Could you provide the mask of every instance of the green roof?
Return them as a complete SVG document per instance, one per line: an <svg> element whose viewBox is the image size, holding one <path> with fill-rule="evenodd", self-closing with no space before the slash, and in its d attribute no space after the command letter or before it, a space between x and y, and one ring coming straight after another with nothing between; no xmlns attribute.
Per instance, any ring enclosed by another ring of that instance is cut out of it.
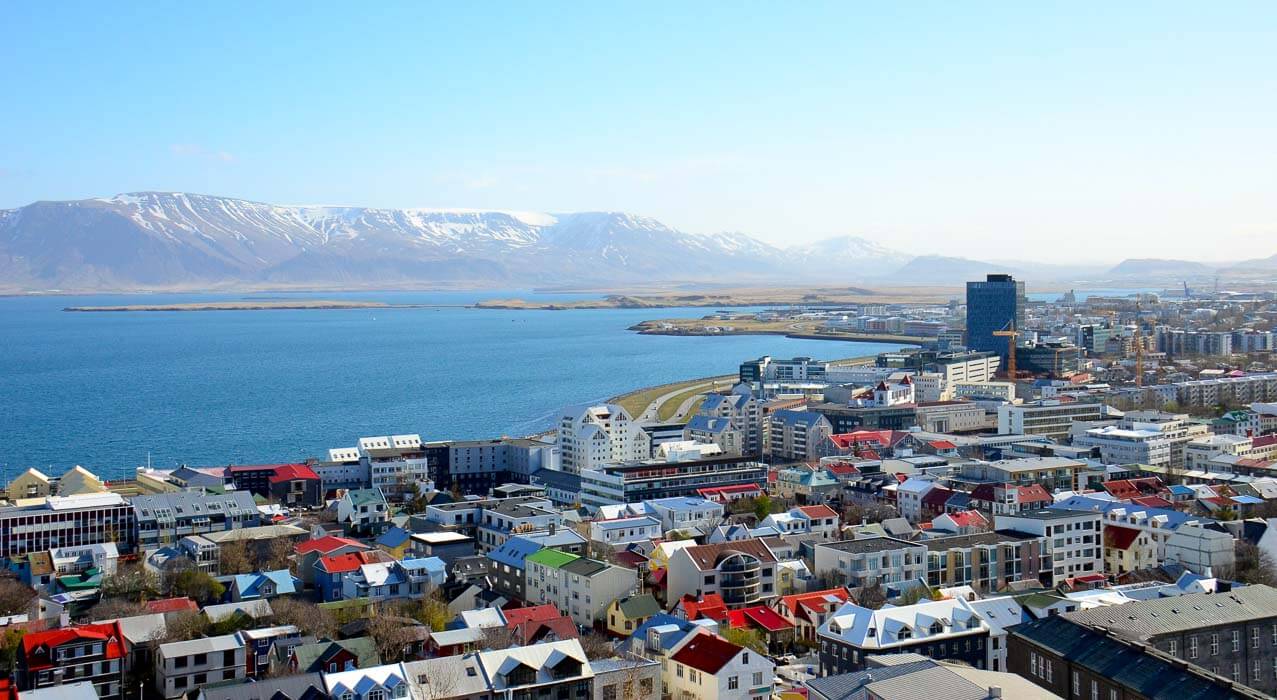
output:
<svg viewBox="0 0 1277 700"><path fill-rule="evenodd" d="M356 489L350 490L347 494L354 506L369 504L386 501L381 491L377 489L366 488L364 489Z"/></svg>
<svg viewBox="0 0 1277 700"><path fill-rule="evenodd" d="M629 620L646 618L663 611L659 604L651 594L642 594L629 597L618 602L621 613Z"/></svg>
<svg viewBox="0 0 1277 700"><path fill-rule="evenodd" d="M567 564L580 558L576 555L549 548L544 548L524 558L526 562L534 562L552 568L560 568Z"/></svg>

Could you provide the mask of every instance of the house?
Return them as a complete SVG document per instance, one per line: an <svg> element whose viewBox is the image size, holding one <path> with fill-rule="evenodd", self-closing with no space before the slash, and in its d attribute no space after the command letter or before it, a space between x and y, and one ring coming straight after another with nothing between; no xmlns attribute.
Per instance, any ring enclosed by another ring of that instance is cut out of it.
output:
<svg viewBox="0 0 1277 700"><path fill-rule="evenodd" d="M211 623L223 622L237 617L241 617L251 620L263 620L273 616L273 611L268 601L262 598L252 600L212 605L207 605L201 609L203 616Z"/></svg>
<svg viewBox="0 0 1277 700"><path fill-rule="evenodd" d="M7 487L7 499L14 502L25 499L42 499L52 495L51 483L48 476L36 469L29 468L9 483Z"/></svg>
<svg viewBox="0 0 1277 700"><path fill-rule="evenodd" d="M865 538L817 544L814 551L815 574L820 577L835 571L838 578L855 587L878 583L883 585L925 578L927 569L927 546L919 542L911 542L890 537L865 537Z"/></svg>
<svg viewBox="0 0 1277 700"><path fill-rule="evenodd" d="M663 665L662 679L666 693L675 698L700 698L707 700L763 699L771 696L775 670L773 662L765 656L736 645L709 631L697 629L685 636L668 654L668 662Z"/></svg>
<svg viewBox="0 0 1277 700"><path fill-rule="evenodd" d="M411 544L412 533L402 527L392 526L383 531L374 542L376 546L389 554L394 558L400 560L404 558Z"/></svg>
<svg viewBox="0 0 1277 700"><path fill-rule="evenodd" d="M454 561L475 555L475 542L473 538L456 532L446 531L412 533L404 556L421 557L437 557L450 564Z"/></svg>
<svg viewBox="0 0 1277 700"><path fill-rule="evenodd" d="M330 673L379 666L381 661L374 641L368 637L356 637L337 641L325 640L291 646L282 654L276 654L282 666L290 673Z"/></svg>
<svg viewBox="0 0 1277 700"><path fill-rule="evenodd" d="M668 572L668 599L676 599L688 595L699 598L707 594L720 593L729 607L742 607L759 603L776 596L778 558L769 548L766 540L756 539L688 547L676 550L670 557Z"/></svg>
<svg viewBox="0 0 1277 700"><path fill-rule="evenodd" d="M54 687L26 691L21 693L21 699L26 700L100 700L93 683L86 681L79 681ZM2 678L0 682L0 697L4 700L18 700L19 695L12 686L9 678Z"/></svg>
<svg viewBox="0 0 1277 700"><path fill-rule="evenodd" d="M525 645L545 641L554 641L578 638L577 626L570 617L563 615L554 605L542 605L504 610L507 629L512 631L514 642Z"/></svg>
<svg viewBox="0 0 1277 700"><path fill-rule="evenodd" d="M247 669L247 677L255 679L269 676L276 645L293 645L301 642L301 633L295 625L278 626L254 629L242 630L237 633L245 648Z"/></svg>
<svg viewBox="0 0 1277 700"><path fill-rule="evenodd" d="M331 700L390 700L409 697L410 688L406 669L402 663L395 663L323 674L328 695Z"/></svg>
<svg viewBox="0 0 1277 700"><path fill-rule="evenodd" d="M1006 629L1023 621L1023 610L1014 598L1008 596L974 600L958 597L872 610L850 602L844 604L818 629L820 676L864 670L869 655L888 653L918 653L937 660L955 660L983 670L1006 671Z"/></svg>
<svg viewBox="0 0 1277 700"><path fill-rule="evenodd" d="M306 587L315 585L315 563L322 557L356 552L369 549L368 545L353 539L331 535L325 535L314 539L306 540L294 546L298 574Z"/></svg>
<svg viewBox="0 0 1277 700"><path fill-rule="evenodd" d="M273 500L287 507L317 508L323 505L324 489L320 478L311 467L301 464L291 464L278 467L268 478L268 493Z"/></svg>
<svg viewBox="0 0 1277 700"><path fill-rule="evenodd" d="M896 493L898 513L911 523L918 523L924 521L923 497L932 490L938 487L937 483L928 479L916 478L908 478L897 486Z"/></svg>
<svg viewBox="0 0 1277 700"><path fill-rule="evenodd" d="M543 549L525 558L525 600L531 605L551 603L582 627L593 627L595 623L604 621L606 609L613 600L636 593L640 584L634 570L551 549Z"/></svg>
<svg viewBox="0 0 1277 700"><path fill-rule="evenodd" d="M208 684L245 679L247 669L246 648L237 635L224 635L212 637L160 644L155 653L155 664L154 682L156 691L164 698L175 700Z"/></svg>
<svg viewBox="0 0 1277 700"><path fill-rule="evenodd" d="M795 628L795 635L797 639L813 644L816 639L816 631L834 611L849 599L849 593L846 588L838 587L783 596L772 602L772 607Z"/></svg>
<svg viewBox="0 0 1277 700"><path fill-rule="evenodd" d="M80 625L45 631L29 632L22 636L15 663L17 689L24 692L60 686L72 681L90 681L99 697L105 699L124 697L125 670L128 659L128 645L118 622L97 624Z"/></svg>
<svg viewBox="0 0 1277 700"><path fill-rule="evenodd" d="M570 639L477 653L477 665L487 680L494 697L519 698L543 697L561 700L588 700L592 697L594 671L578 639Z"/></svg>
<svg viewBox="0 0 1277 700"><path fill-rule="evenodd" d="M447 577L445 563L438 557L362 564L356 568L341 574L342 599L366 599L375 602L404 598L417 598L444 584Z"/></svg>
<svg viewBox="0 0 1277 700"><path fill-rule="evenodd" d="M352 532L367 534L379 532L389 520L389 507L384 494L380 489L372 488L348 489L338 501L337 508L338 521L347 527Z"/></svg>
<svg viewBox="0 0 1277 700"><path fill-rule="evenodd" d="M48 551L52 567L58 575L78 574L93 569L104 575L110 575L116 573L119 553L116 543L108 542L75 546L54 548Z"/></svg>
<svg viewBox="0 0 1277 700"><path fill-rule="evenodd" d="M336 601L342 598L345 575L355 571L367 564L394 561L389 555L380 550L362 550L319 557L314 564L314 581L321 601Z"/></svg>
<svg viewBox="0 0 1277 700"><path fill-rule="evenodd" d="M257 599L269 599L278 596L296 594L301 587L301 581L287 569L247 574L242 574L234 576L229 587L230 600L236 602Z"/></svg>
<svg viewBox="0 0 1277 700"><path fill-rule="evenodd" d="M748 498L757 498L763 494L762 488L756 484L740 484L733 485L710 487L698 489L696 493L699 497L725 505L737 500Z"/></svg>
<svg viewBox="0 0 1277 700"><path fill-rule="evenodd" d="M997 483L995 484L979 484L970 493L969 506L991 515L1016 514L1049 506L1054 502L1051 494L1041 484L1019 485L1007 483Z"/></svg>
<svg viewBox="0 0 1277 700"><path fill-rule="evenodd" d="M968 510L960 512L942 514L934 518L931 523L931 531L936 532L943 532L953 534L972 534L988 531L992 524L978 510Z"/></svg>
<svg viewBox="0 0 1277 700"><path fill-rule="evenodd" d="M663 532L677 531L687 533L707 530L722 522L724 511L723 504L704 498L688 496L677 496L643 501L649 514L659 519Z"/></svg>
<svg viewBox="0 0 1277 700"><path fill-rule="evenodd" d="M615 698L625 700L662 697L660 661L629 653L618 656L591 660L590 665L594 672L592 698Z"/></svg>
<svg viewBox="0 0 1277 700"><path fill-rule="evenodd" d="M732 629L749 629L757 631L766 643L770 652L778 655L791 648L795 637L795 626L767 605L754 605L727 611L727 624Z"/></svg>
<svg viewBox="0 0 1277 700"><path fill-rule="evenodd" d="M484 628L474 627L461 627L461 628L436 631L430 631L425 648L427 654L434 657L453 656L473 652L479 650L487 638L487 633Z"/></svg>
<svg viewBox="0 0 1277 700"><path fill-rule="evenodd" d="M65 496L107 493L108 489L101 479L81 466L75 465L58 479L58 496Z"/></svg>
<svg viewBox="0 0 1277 700"><path fill-rule="evenodd" d="M612 546L629 544L635 542L642 542L660 538L663 533L661 521L651 516L636 516L604 520L595 520L590 523L590 537L592 541Z"/></svg>
<svg viewBox="0 0 1277 700"><path fill-rule="evenodd" d="M239 491L223 493L208 493L200 491L180 491L171 493L137 496L130 499L135 518L139 548L148 549L167 544L175 544L184 537L259 526L262 518L251 493Z"/></svg>
<svg viewBox="0 0 1277 700"><path fill-rule="evenodd" d="M541 497L514 497L487 503L481 510L481 516L478 520L477 535L477 550L481 553L485 553L500 546L510 537L524 532L563 527L563 516L549 500Z"/></svg>
<svg viewBox="0 0 1277 700"><path fill-rule="evenodd" d="M826 505L812 505L810 506L797 506L784 513L770 514L759 523L759 527L769 527L775 529L780 535L808 534L817 536L823 540L837 539L839 534L839 517L836 511Z"/></svg>
<svg viewBox="0 0 1277 700"><path fill-rule="evenodd" d="M1111 575L1119 575L1142 569L1153 568L1159 564L1156 545L1149 534L1137 529L1114 525L1108 525L1103 532L1105 572Z"/></svg>
<svg viewBox="0 0 1277 700"><path fill-rule="evenodd" d="M615 600L607 607L607 629L615 635L622 637L628 637L651 616L661 612L661 607L654 597L649 593L645 593Z"/></svg>

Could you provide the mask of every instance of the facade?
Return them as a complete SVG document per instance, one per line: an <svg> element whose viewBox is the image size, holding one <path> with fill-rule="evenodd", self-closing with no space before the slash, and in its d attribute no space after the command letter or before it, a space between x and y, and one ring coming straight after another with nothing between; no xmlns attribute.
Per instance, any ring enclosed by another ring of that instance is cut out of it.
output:
<svg viewBox="0 0 1277 700"><path fill-rule="evenodd" d="M1066 440L1075 421L1096 421L1103 418L1104 404L1088 402L1067 402L1054 399L1049 399L1021 404L1005 404L998 407L998 434L1035 435L1049 437L1061 443Z"/></svg>
<svg viewBox="0 0 1277 700"><path fill-rule="evenodd" d="M1048 508L1015 515L1000 515L995 517L994 525L999 532L1008 531L1025 534L1045 539L1045 548L1040 580L1046 587L1054 587L1069 578L1104 572L1103 523L1101 514L1093 512L1061 510Z"/></svg>
<svg viewBox="0 0 1277 700"><path fill-rule="evenodd" d="M638 592L639 580L635 570L613 565L551 549L543 549L524 558L526 601L529 605L552 604L579 625L588 627L605 620L607 607L616 599L630 596Z"/></svg>
<svg viewBox="0 0 1277 700"><path fill-rule="evenodd" d="M992 334L1009 328L1026 329L1025 312L1026 300L1024 283L1007 274L988 274L985 281L968 282L966 286L966 325L967 333L966 344L971 350L996 353L1004 359L1008 350L1006 339Z"/></svg>
<svg viewBox="0 0 1277 700"><path fill-rule="evenodd" d="M482 508L477 529L477 551L482 554L498 547L515 534L561 527L563 523L562 513L548 500L538 497L517 497L485 502Z"/></svg>
<svg viewBox="0 0 1277 700"><path fill-rule="evenodd" d="M869 537L837 542L817 544L814 549L815 574L819 576L835 571L840 578L845 577L846 585L856 587L878 583L883 585L926 578L928 563L927 548L924 543L907 541L888 537Z"/></svg>
<svg viewBox="0 0 1277 700"><path fill-rule="evenodd" d="M777 461L800 461L818 457L821 444L832 434L832 426L826 418L818 413L806 411L780 410L771 414L768 423L769 436L768 453L771 459Z"/></svg>
<svg viewBox="0 0 1277 700"><path fill-rule="evenodd" d="M593 541L612 546L648 541L661 538L663 531L661 521L649 516L636 516L602 520L590 521L590 536Z"/></svg>
<svg viewBox="0 0 1277 700"><path fill-rule="evenodd" d="M234 491L221 494L198 491L177 492L142 496L131 498L137 526L138 547L149 548L166 544L174 544L184 537L261 525L261 517L251 493L244 491Z"/></svg>
<svg viewBox="0 0 1277 700"><path fill-rule="evenodd" d="M1077 490L1085 487L1082 477L1087 468L1086 462L1063 457L1033 457L1027 458L998 460L993 462L974 462L963 464L959 469L959 479L975 483L1008 484L1014 486L1026 486L1039 485L1051 492L1062 490Z"/></svg>
<svg viewBox="0 0 1277 700"><path fill-rule="evenodd" d="M740 454L754 456L761 455L764 438L763 411L759 403L751 394L743 393L725 394L708 394L698 409L697 416L703 416L709 419L727 420L729 430L739 434L742 440ZM697 430L708 430L712 425L697 422L695 415L687 426L694 435ZM725 451L729 451L728 446L719 444Z"/></svg>
<svg viewBox="0 0 1277 700"><path fill-rule="evenodd" d="M130 552L135 548L137 527L133 507L119 495L112 493L69 496L49 496L34 504L0 507L0 557L5 558L62 547L75 547L110 542L115 542L121 551Z"/></svg>
<svg viewBox="0 0 1277 700"><path fill-rule="evenodd" d="M688 595L698 600L706 595L719 594L728 607L737 608L761 603L778 596L778 558L769 547L766 539L752 539L723 543L684 547L673 552L669 559L667 581L667 599L673 601Z"/></svg>
<svg viewBox="0 0 1277 700"><path fill-rule="evenodd" d="M677 531L684 532L695 530L707 530L722 522L725 510L723 504L698 496L681 496L644 501L644 505L649 514L659 519L663 532ZM748 486L758 488L751 482Z"/></svg>
<svg viewBox="0 0 1277 700"><path fill-rule="evenodd" d="M431 479L442 489L456 488L466 494L487 494L492 489L504 483L531 483L531 475L542 470L553 471L559 468L557 447L551 442L520 438L500 438L485 440L440 442L427 444L427 455Z"/></svg>
<svg viewBox="0 0 1277 700"><path fill-rule="evenodd" d="M208 684L245 679L247 670L247 651L241 640L235 634L160 644L155 653L154 675L155 689L160 696L169 700L175 700Z"/></svg>
<svg viewBox="0 0 1277 700"><path fill-rule="evenodd" d="M1038 582L1045 562L1045 539L1041 537L1008 532L983 532L983 533L932 538L924 541L927 551L927 584L933 587L948 587L968 585L975 589L986 593L1004 590L1009 584L1025 581Z"/></svg>
<svg viewBox="0 0 1277 700"><path fill-rule="evenodd" d="M128 645L118 622L74 626L40 632L29 632L22 637L15 661L17 689L24 693L84 681L91 682L99 698L106 700L123 697Z"/></svg>
<svg viewBox="0 0 1277 700"><path fill-rule="evenodd" d="M389 507L384 493L378 488L350 489L339 499L337 511L338 521L355 532L368 534L378 532L389 520Z"/></svg>
<svg viewBox="0 0 1277 700"><path fill-rule="evenodd" d="M750 458L724 456L684 460L685 461L650 459L603 465L594 469L586 469L581 472L581 503L589 507L657 500L674 497L695 496L700 489L721 486L752 485L763 486L767 479L767 466Z"/></svg>
<svg viewBox="0 0 1277 700"><path fill-rule="evenodd" d="M476 659L480 671L487 681L492 698L554 698L558 700L588 700L593 692L594 671L578 640L570 639L478 653Z"/></svg>
<svg viewBox="0 0 1277 700"><path fill-rule="evenodd" d="M665 689L671 698L682 699L726 700L763 699L771 697L775 670L773 662L764 655L736 645L708 631L694 630L681 640L668 656L663 675Z"/></svg>
<svg viewBox="0 0 1277 700"><path fill-rule="evenodd" d="M633 420L626 409L616 404L603 404L594 406L572 407L561 413L558 423L557 439L559 448L561 469L570 473L579 473L612 463L649 458L651 454L650 438Z"/></svg>
<svg viewBox="0 0 1277 700"><path fill-rule="evenodd" d="M393 700L409 697L411 688L407 671L403 663L395 663L324 674L324 680L329 698L333 700Z"/></svg>

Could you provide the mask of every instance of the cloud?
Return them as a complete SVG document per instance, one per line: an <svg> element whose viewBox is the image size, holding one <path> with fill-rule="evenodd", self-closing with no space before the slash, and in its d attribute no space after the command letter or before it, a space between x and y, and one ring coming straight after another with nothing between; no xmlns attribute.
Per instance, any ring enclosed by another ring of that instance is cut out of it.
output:
<svg viewBox="0 0 1277 700"><path fill-rule="evenodd" d="M233 163L237 160L233 153L222 150L209 149L198 144L188 143L177 143L170 145L169 151L176 156L225 163Z"/></svg>

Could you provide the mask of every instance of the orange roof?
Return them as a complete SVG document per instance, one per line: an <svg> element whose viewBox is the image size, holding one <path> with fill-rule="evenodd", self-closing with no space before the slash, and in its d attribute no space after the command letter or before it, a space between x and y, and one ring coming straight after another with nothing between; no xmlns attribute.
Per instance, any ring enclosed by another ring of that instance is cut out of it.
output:
<svg viewBox="0 0 1277 700"><path fill-rule="evenodd" d="M173 597L175 598L160 599L147 602L145 607L152 613L163 613L183 611L198 611L199 607L196 602L187 597Z"/></svg>
<svg viewBox="0 0 1277 700"><path fill-rule="evenodd" d="M727 614L729 625L734 628L740 628L752 626L757 626L769 632L781 632L794 626L773 610L764 605L756 605L734 610L729 610Z"/></svg>
<svg viewBox="0 0 1277 700"><path fill-rule="evenodd" d="M678 604L682 607L687 620L691 621L703 617L720 621L727 619L728 609L721 595L716 593L703 595L699 600L690 595L684 595Z"/></svg>
<svg viewBox="0 0 1277 700"><path fill-rule="evenodd" d="M830 507L822 504L822 505L801 506L797 509L809 518L819 518L838 517L838 513Z"/></svg>
<svg viewBox="0 0 1277 700"><path fill-rule="evenodd" d="M299 554L304 554L315 551L324 552L330 552L346 546L353 546L367 549L369 547L363 543L353 539L331 535L327 535L322 537L302 542L298 544L294 547L295 552Z"/></svg>

